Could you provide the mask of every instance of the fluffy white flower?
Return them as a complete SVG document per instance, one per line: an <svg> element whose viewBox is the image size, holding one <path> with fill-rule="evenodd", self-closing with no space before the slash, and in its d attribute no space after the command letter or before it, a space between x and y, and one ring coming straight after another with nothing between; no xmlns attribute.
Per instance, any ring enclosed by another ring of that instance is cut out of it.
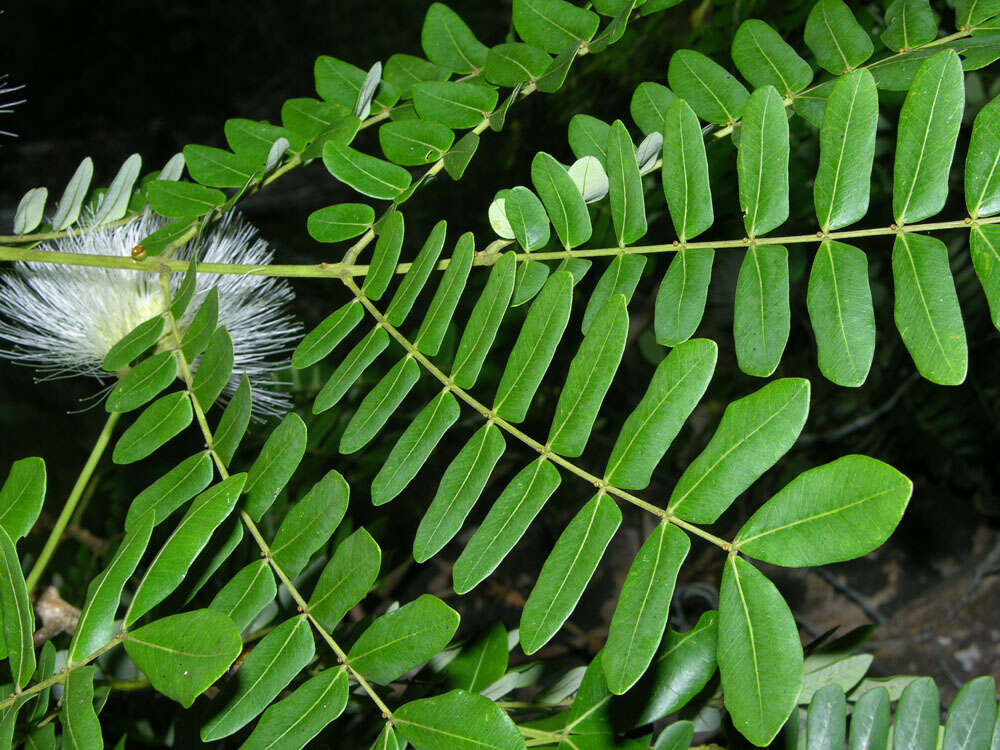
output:
<svg viewBox="0 0 1000 750"><path fill-rule="evenodd" d="M109 375L100 368L106 354L118 340L137 325L164 310L164 301L157 274L107 268L18 262L0 281L0 337L14 346L0 352L0 356L34 367L50 378L84 375L102 379ZM301 328L288 310L295 294L287 281L265 276L198 274L195 295L179 325L184 330L211 288L219 291L219 324L225 326L233 341L235 369L223 395L232 395L244 373L252 383L255 418L285 413L292 405L287 391L274 378L275 371L285 368ZM271 262L273 253L251 225L231 213L200 239L179 249L173 257L186 261L196 252L201 262L265 265ZM121 226L90 227L62 239L40 245L40 249L72 253L130 256L132 249L165 222L148 212ZM174 291L179 286L184 275L176 272L170 281Z"/></svg>

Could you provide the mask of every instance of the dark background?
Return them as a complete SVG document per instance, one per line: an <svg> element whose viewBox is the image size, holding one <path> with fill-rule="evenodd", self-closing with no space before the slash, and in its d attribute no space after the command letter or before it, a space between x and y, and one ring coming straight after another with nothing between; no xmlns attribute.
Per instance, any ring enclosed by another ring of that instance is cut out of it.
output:
<svg viewBox="0 0 1000 750"><path fill-rule="evenodd" d="M813 382L813 410L799 445L720 520L717 532L729 537L748 514L799 471L847 453L866 453L891 463L915 480L915 496L897 535L867 559L810 572L772 570L807 633L874 620L882 624L874 637L878 671L932 673L945 691L977 674L1000 672L1000 631L995 628L997 481L998 339L969 262L966 236L952 232L949 241L970 343L970 376L961 388L938 388L918 378L892 324L888 242L867 242L879 333L876 361L867 384L855 391L834 387L819 375L805 305L805 284L813 248L791 247L793 336L777 376L805 376ZM223 146L222 127L227 117L277 120L284 99L312 95L312 65L318 54L331 54L365 68L397 51L417 54L426 1L290 0L281 3L191 2L80 2L22 2L0 17L3 65L28 101L0 120L0 128L20 134L0 147L0 225L8 226L21 193L44 184L56 198L81 158L90 154L96 165L95 184L106 184L129 153L142 153L145 171L157 168L189 142ZM808 3L690 3L638 24L605 55L583 58L558 95L531 97L511 111L504 133L487 133L461 184L442 177L406 206L408 254L437 218L448 218L451 238L472 229L481 248L493 239L484 215L495 190L526 182L531 155L541 149L569 162L565 125L577 111L630 123L627 104L637 82L665 80L670 51L692 45L728 64L728 41L744 17L767 18L807 55L800 39ZM387 513L371 511L366 487L397 436L436 389L423 381L379 441L354 457L336 455L338 435L373 379L369 378L332 414L311 424L310 458L316 473L335 466L353 481L353 522L367 525L390 554L382 569L394 575L381 595L406 599L428 589L446 597L457 544L423 567L408 561L410 538L443 469L461 443L445 447ZM45 455L50 468L50 504L65 495L102 422L101 408L73 415L96 385L79 379L37 385L24 369L0 363L0 456L4 462L26 455ZM705 401L681 434L645 496L662 502L684 467L706 443L725 403L763 384L737 371L732 344L732 299L740 253L720 250L704 324L698 333L720 342L720 365ZM568 519L589 496L587 487L569 477L511 559L471 595L447 600L464 611L464 631L498 616L511 628L545 554ZM296 171L244 205L244 211L276 248L279 262L338 261L341 249L318 246L304 233L305 217L314 209L349 198L317 163ZM582 464L598 472L625 415L639 397L662 351L651 340L652 301L669 259L653 257L631 307L634 339L612 391L615 407L605 409ZM636 511L625 508L625 523L572 622L552 647L584 658L599 646L623 576L649 525ZM141 470L106 467L83 522L98 538L115 533L130 497L155 475L140 464ZM816 164L816 133L799 118L792 119L792 218L781 232L812 232L811 178ZM708 237L742 237L735 193L735 153L729 141L710 146L717 222ZM883 97L884 123L868 225L887 224L897 95ZM509 2L450 1L486 45L502 42L509 26ZM310 328L345 297L333 282L297 282L297 314ZM706 583L717 584L719 557L697 543L682 576L679 604L699 599ZM560 378L549 376L525 430L538 437L547 429ZM652 241L672 239L658 186L647 190ZM83 550L64 552L63 574L70 584L85 582L95 560ZM512 445L486 497L529 460L528 452ZM304 411L331 364L300 375L296 397ZM969 121L995 81L988 69L974 76L980 95L970 87ZM940 218L962 218L961 169L955 169L953 197ZM569 335L553 367L564 373L576 345ZM882 6L853 4L860 18L878 19ZM469 435L480 423L466 410L458 428ZM604 266L599 261L582 284L586 295ZM374 129L361 135L362 147L377 151ZM950 30L952 15L944 3L935 3ZM677 625L691 625L692 613L678 610ZM958 147L957 164L964 157L968 128ZM496 382L500 360L483 376ZM258 442L267 430L258 427L249 439ZM508 348L517 326L507 324Z"/></svg>

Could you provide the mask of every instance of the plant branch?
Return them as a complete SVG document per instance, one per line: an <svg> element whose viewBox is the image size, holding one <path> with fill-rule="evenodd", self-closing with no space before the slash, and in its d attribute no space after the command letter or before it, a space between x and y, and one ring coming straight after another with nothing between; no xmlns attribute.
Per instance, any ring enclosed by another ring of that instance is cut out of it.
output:
<svg viewBox="0 0 1000 750"><path fill-rule="evenodd" d="M38 583L61 539L63 534L86 487L110 441L114 428L120 417L120 413L112 412L108 417L81 472L78 477L62 510L51 530L43 548L26 579L27 590L31 592Z"/></svg>
<svg viewBox="0 0 1000 750"><path fill-rule="evenodd" d="M898 226L894 224L880 227L819 233L766 237L662 243L627 247L590 248L547 252L516 253L517 260L555 260L607 256L668 253L697 248L722 249L748 248L755 246L818 243L827 240L840 240L931 231L969 229L978 226L1000 224L1000 216L929 222ZM189 266L186 261L155 258L140 262L124 256L68 253L0 245L0 261L17 261L121 269L147 273L186 272ZM251 275L269 277L337 279L345 277L366 276L371 266L362 264L320 262L316 264L270 264L266 265L215 263L198 263L197 273L225 275ZM473 262L475 266L492 266L499 260L500 252L494 245L492 250L477 252ZM405 274L412 266L411 262L397 264L396 274ZM445 270L451 261L447 257L436 264L435 270ZM358 251L369 244L373 234L363 236Z"/></svg>
<svg viewBox="0 0 1000 750"><path fill-rule="evenodd" d="M386 718L391 718L392 713L364 677L350 666L346 653L309 611L308 604L289 577L274 560L270 547L252 518L245 510L240 510L241 519L260 550L261 554L289 592L302 614L338 657L338 661L348 669L355 680L367 693ZM193 391L193 378L190 366L180 346L181 337L176 320L170 310L169 274L161 274L161 286L165 299L166 315L171 334L174 338L175 354L187 392L208 450L214 461L221 477L226 480L230 476L227 468L215 449L214 436L208 424L205 413Z"/></svg>
<svg viewBox="0 0 1000 750"><path fill-rule="evenodd" d="M678 518L670 512L613 485L552 451L550 447L539 442L500 416L494 411L457 385L390 322L366 296L350 276L344 275L342 281L380 326L407 351L407 356L413 358L455 395L487 420L539 453L541 457L553 464L563 468L591 484L601 492L613 495L726 550L730 549L731 543Z"/></svg>

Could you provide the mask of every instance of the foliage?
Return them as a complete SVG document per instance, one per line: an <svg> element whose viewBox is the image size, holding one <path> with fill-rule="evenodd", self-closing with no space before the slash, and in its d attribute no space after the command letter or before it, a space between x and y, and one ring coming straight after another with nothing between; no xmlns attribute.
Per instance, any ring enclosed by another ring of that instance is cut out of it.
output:
<svg viewBox="0 0 1000 750"><path fill-rule="evenodd" d="M841 0L818 0L791 42L764 20L746 19L732 36L729 60L699 49L674 50L660 80L636 86L627 122L575 114L559 157L540 150L522 168L530 179L481 200L497 238L478 249L471 231L455 236L443 219L425 234L407 226L405 203L445 175L458 182L492 130L501 131L523 99L558 92L584 55L616 56L626 31L679 4L674 0L599 0L582 7L563 0L513 0L511 35L489 48L448 5L431 4L419 35L425 58L399 53L366 69L326 55L315 61L316 98L289 98L277 124L233 118L223 128L228 149L191 144L158 171L143 176L140 155L130 155L106 189L91 189L93 163L85 158L46 219L47 189L29 189L0 248L2 260L107 267L156 276L161 306L106 352L108 420L42 551L26 554L22 539L38 522L46 490L45 464L36 457L15 462L0 493L0 597L9 681L0 700L0 743L55 747L57 723L63 746L96 747L118 738L99 716L117 689L149 688L185 708L135 730L162 744L213 743L300 748L317 736L378 748L687 747L696 731L765 747L778 738L812 747L931 747L985 747L995 740L996 695L991 677L972 680L960 691L940 729L939 694L930 678L870 679L859 633L802 646L794 614L759 564L804 568L860 558L882 545L898 525L911 497L912 481L877 457L850 454L798 472L724 539L717 523L797 443L811 409L813 386L805 377L783 376L734 394L696 456L688 448L668 499L646 491L694 412L701 409L723 346L750 377L771 378L781 366L791 332L793 264L814 248L805 297L822 377L843 388L863 385L876 358L876 315L864 239L890 237L895 327L920 376L943 387L965 381L969 350L946 238L968 233L971 257L996 326L1000 327L998 100L984 104L966 129L966 74L1000 60L998 4L956 2L955 33L940 35L938 14L925 2L894 0L885 12L879 48ZM219 321L220 294L193 293L202 273L305 278L343 292L291 355L298 377L325 378L309 408L269 426L262 446L245 439L254 406L245 376L227 403L219 398L234 376L233 336ZM412 559L425 563L456 547L450 589L466 595L493 575L552 504L564 481L577 505L538 571L515 631L496 623L471 633L438 588L374 613L357 606L389 580L405 554L380 542L378 510L368 528L357 524L359 490L381 509L416 483L437 486L412 534ZM303 217L316 243L347 244L340 262L303 265L186 262L173 256L245 200L291 171L316 161L353 196ZM30 601L102 455L110 445L112 462L146 471L111 552L91 579L71 638L33 647L34 615ZM574 668L539 655L572 616L626 513L648 514L654 523L625 575L603 647ZM722 551L717 603L685 633L669 628L672 597L694 541ZM131 221L148 210L169 220L123 257L54 252L37 243ZM732 341L699 338L717 254L741 255L733 300ZM797 214L810 182L816 232L776 235ZM636 293L664 254L671 259L652 301ZM623 376L623 363L644 347L653 354L641 380ZM321 466L311 457L328 440L345 456ZM955 177L954 156L965 131L964 186ZM371 484L360 488L352 468L375 462ZM880 160L893 165L888 188L871 176ZM961 191L966 211L938 218ZM893 212L859 229L874 204ZM803 170L800 155L816 153L816 170ZM510 666L513 649L537 658ZM382 435L391 445L384 454L369 449Z"/></svg>

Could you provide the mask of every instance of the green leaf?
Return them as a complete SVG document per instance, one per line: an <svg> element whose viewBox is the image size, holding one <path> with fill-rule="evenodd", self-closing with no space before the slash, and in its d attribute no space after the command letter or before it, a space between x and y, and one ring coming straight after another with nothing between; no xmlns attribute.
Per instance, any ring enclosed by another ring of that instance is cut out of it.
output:
<svg viewBox="0 0 1000 750"><path fill-rule="evenodd" d="M180 284L175 288L171 288L172 300L170 306L171 315L176 319L180 319L186 311L196 291L198 259L194 254L189 261L187 270Z"/></svg>
<svg viewBox="0 0 1000 750"><path fill-rule="evenodd" d="M747 90L739 81L714 61L699 52L683 48L672 55L668 68L668 79L671 90L679 97L687 101L698 116L710 123L725 125L739 121L749 97Z"/></svg>
<svg viewBox="0 0 1000 750"><path fill-rule="evenodd" d="M16 689L20 690L29 681L36 666L32 636L34 629L34 617L23 574L14 544L4 529L0 527L0 603L2 611L3 629L8 660Z"/></svg>
<svg viewBox="0 0 1000 750"><path fill-rule="evenodd" d="M14 215L13 231L15 235L25 234L34 230L41 223L48 194L47 188L41 187L28 190L19 202Z"/></svg>
<svg viewBox="0 0 1000 750"><path fill-rule="evenodd" d="M937 214L943 207L948 195L948 177L960 128L965 98L964 77L960 60L955 50L943 50L922 63L914 78L900 113L893 178L893 213L897 224L918 222Z"/></svg>
<svg viewBox="0 0 1000 750"><path fill-rule="evenodd" d="M569 709L565 714L565 720L560 720L560 729L565 733L572 733L574 742L593 740L599 748L602 739L610 739L613 734L613 728L611 716L611 704L612 696L607 687L602 659L605 649L586 667Z"/></svg>
<svg viewBox="0 0 1000 750"><path fill-rule="evenodd" d="M550 274L550 268L546 263L528 260L521 263L516 270L514 288L510 307L517 307L533 299L545 283Z"/></svg>
<svg viewBox="0 0 1000 750"><path fill-rule="evenodd" d="M339 524L348 507L349 487L342 475L334 470L330 470L313 486L303 499L297 502L285 516L271 544L271 556L275 564L291 579L297 578L306 566L314 552L325 544Z"/></svg>
<svg viewBox="0 0 1000 750"><path fill-rule="evenodd" d="M378 433L396 410L419 379L420 375L420 367L413 358L404 358L398 362L367 394L348 424L340 440L339 449L342 454L349 454L358 451L370 442Z"/></svg>
<svg viewBox="0 0 1000 750"><path fill-rule="evenodd" d="M1000 169L996 169L1000 161L1000 97L996 97L983 107L976 116L973 125L965 167L965 194L970 217L991 216L1000 212Z"/></svg>
<svg viewBox="0 0 1000 750"><path fill-rule="evenodd" d="M517 727L505 713L490 699L462 690L455 690L445 694L406 703L394 712L393 721L400 734L418 750L476 750L480 748L491 750L521 750L526 746Z"/></svg>
<svg viewBox="0 0 1000 750"><path fill-rule="evenodd" d="M589 213L582 195L564 167L549 154L540 151L532 160L531 171L532 182L542 201L562 244L568 250L584 243L590 238L592 230ZM510 211L510 202L508 198L507 206Z"/></svg>
<svg viewBox="0 0 1000 750"><path fill-rule="evenodd" d="M754 246L747 251L741 266L737 283L734 314L734 335L737 357L740 369L748 374L766 378L776 370L786 345L790 328L788 252L783 246Z"/></svg>
<svg viewBox="0 0 1000 750"><path fill-rule="evenodd" d="M246 482L246 475L241 473L222 481L198 495L150 565L136 589L124 621L126 626L130 625L164 599L181 583L195 559L207 544L214 531L232 512Z"/></svg>
<svg viewBox="0 0 1000 750"><path fill-rule="evenodd" d="M698 328L704 312L715 252L711 249L693 248L682 248L676 254L670 265L657 294L654 311L654 319L656 342L664 346L674 347L689 339Z"/></svg>
<svg viewBox="0 0 1000 750"><path fill-rule="evenodd" d="M573 116L568 127L568 142L574 154L578 159L588 156L598 159L602 166L606 163L607 150L610 134L610 125L594 117L584 114L578 114Z"/></svg>
<svg viewBox="0 0 1000 750"><path fill-rule="evenodd" d="M120 464L132 463L148 456L179 433L190 424L193 417L192 407L187 392L181 391L160 398L144 410L133 424L124 432L115 445L112 456L115 463Z"/></svg>
<svg viewBox="0 0 1000 750"><path fill-rule="evenodd" d="M817 566L861 557L884 543L900 521L912 491L912 482L891 466L866 456L849 455L802 473L760 508L743 526L733 542L746 555L774 564L788 566Z"/></svg>
<svg viewBox="0 0 1000 750"><path fill-rule="evenodd" d="M711 379L717 359L717 345L709 339L695 339L679 345L659 364L642 399L626 420L614 445L605 473L607 481L618 487L628 489L643 489L648 486L653 472L688 417L700 401Z"/></svg>
<svg viewBox="0 0 1000 750"><path fill-rule="evenodd" d="M789 97L807 87L812 81L813 73L811 68L782 37L773 27L760 20L748 19L741 24L733 39L731 51L734 64L743 77L755 88L771 85L784 97Z"/></svg>
<svg viewBox="0 0 1000 750"><path fill-rule="evenodd" d="M208 344L217 326L219 305L219 293L217 287L213 287L206 295L201 305L184 332L181 341L181 350L188 362L192 362L204 349Z"/></svg>
<svg viewBox="0 0 1000 750"><path fill-rule="evenodd" d="M837 80L830 91L820 134L820 159L814 186L814 203L818 221L824 232L839 229L854 223L865 216L868 210L878 111L878 97L874 78L866 69L849 73Z"/></svg>
<svg viewBox="0 0 1000 750"><path fill-rule="evenodd" d="M476 501L482 492L497 462L504 452L506 445L502 434L493 422L489 422L479 429L451 462L443 475L436 493L418 528L413 545L413 557L418 562L424 562L433 556L457 534Z"/></svg>
<svg viewBox="0 0 1000 750"><path fill-rule="evenodd" d="M241 653L242 643L239 632L231 620L221 613L208 609L201 609L166 617L129 632L124 639L125 648L130 657L150 681L154 689L176 701L187 708L224 673Z"/></svg>
<svg viewBox="0 0 1000 750"><path fill-rule="evenodd" d="M360 235L369 229L375 220L375 212L371 207L365 204L353 203L345 203L326 207L312 212L307 219L307 230L310 236L318 242L331 243L340 242Z"/></svg>
<svg viewBox="0 0 1000 750"><path fill-rule="evenodd" d="M219 190L185 182L154 180L147 186L149 205L155 211L166 218L182 218L203 216L226 202L225 194Z"/></svg>
<svg viewBox="0 0 1000 750"><path fill-rule="evenodd" d="M583 334L587 334L606 308L608 302L615 296L623 296L627 306L637 286L646 263L645 256L634 254L623 254L617 256L609 265L597 283L585 309L581 326Z"/></svg>
<svg viewBox="0 0 1000 750"><path fill-rule="evenodd" d="M669 523L661 523L645 541L629 569L610 624L606 645L601 653L601 657L608 688L614 694L623 694L641 677L649 665L661 641L667 620L677 574L690 548L690 540L684 532Z"/></svg>
<svg viewBox="0 0 1000 750"><path fill-rule="evenodd" d="M673 224L678 237L682 242L698 235L710 227L714 219L705 145L698 120L685 100L676 100L667 110L661 124L664 136L662 178L664 191Z"/></svg>
<svg viewBox="0 0 1000 750"><path fill-rule="evenodd" d="M376 327L352 349L343 360L317 395L312 408L314 414L318 414L335 406L347 391L387 346L389 341L388 334L380 327Z"/></svg>
<svg viewBox="0 0 1000 750"><path fill-rule="evenodd" d="M186 164L193 179L204 185L225 188L242 188L253 179L256 168L254 164L244 156L221 149L205 146L192 144L184 147L183 152Z"/></svg>
<svg viewBox="0 0 1000 750"><path fill-rule="evenodd" d="M887 747L890 721L890 705L888 692L883 688L875 688L867 691L857 700L853 707L850 726L850 750L878 750Z"/></svg>
<svg viewBox="0 0 1000 750"><path fill-rule="evenodd" d="M387 60L383 73L383 79L395 88L401 97L407 99L412 96L412 88L414 84L424 81L443 81L448 79L449 71L422 58L406 54L394 54Z"/></svg>
<svg viewBox="0 0 1000 750"><path fill-rule="evenodd" d="M587 443L599 410L621 361L629 328L629 318L624 295L616 294L605 305L586 334L576 355L571 362L568 373L560 394L546 444L557 454L572 457L580 456Z"/></svg>
<svg viewBox="0 0 1000 750"><path fill-rule="evenodd" d="M466 545L453 567L453 587L456 593L463 594L469 591L494 571L513 548L545 503L562 481L558 470L544 458L539 458L520 471L506 487L495 502L484 520Z"/></svg>
<svg viewBox="0 0 1000 750"><path fill-rule="evenodd" d="M362 194L378 199L393 200L409 187L412 179L410 174L406 169L375 157L370 156L350 147L332 141L325 144L323 148L323 162L327 169L335 178Z"/></svg>
<svg viewBox="0 0 1000 750"><path fill-rule="evenodd" d="M645 695L643 709L638 719L634 723L638 726L654 722L681 709L704 688L716 671L717 629L717 613L711 610L702 614L695 626L683 634L669 628L649 670L636 689L640 695ZM649 682L648 695L642 688Z"/></svg>
<svg viewBox="0 0 1000 750"><path fill-rule="evenodd" d="M842 386L857 387L865 382L873 360L875 345L875 323L871 292L869 284L867 256L864 252L850 245L827 240L822 242L815 256L809 278L807 300L810 318L816 340L820 371L831 381Z"/></svg>
<svg viewBox="0 0 1000 750"><path fill-rule="evenodd" d="M447 645L457 629L460 618L458 613L434 596L423 594L417 599L377 619L362 633L349 652L348 659L353 669L378 684L385 685L433 657Z"/></svg>
<svg viewBox="0 0 1000 750"><path fill-rule="evenodd" d="M473 693L479 693L500 678L506 673L508 664L508 634L502 622L494 622L487 632L470 645L465 647L443 670L450 687L463 689Z"/></svg>
<svg viewBox="0 0 1000 750"><path fill-rule="evenodd" d="M152 512L154 526L166 519L171 513L207 487L213 478L213 464L208 452L200 452L183 461L136 496L129 508L125 523L126 532L132 532L144 522L143 518L148 511Z"/></svg>
<svg viewBox="0 0 1000 750"><path fill-rule="evenodd" d="M362 290L369 299L376 300L380 299L395 276L396 268L400 255L404 234L404 218L402 212L394 211L385 221L379 223L376 230L378 237L368 272L363 285Z"/></svg>
<svg viewBox="0 0 1000 750"><path fill-rule="evenodd" d="M51 222L53 230L62 231L73 225L77 220L93 176L93 160L89 157L85 157L75 171L63 193Z"/></svg>
<svg viewBox="0 0 1000 750"><path fill-rule="evenodd" d="M14 543L29 532L34 525L42 509L47 485L47 477L44 459L36 457L30 457L14 461L0 490L0 527Z"/></svg>
<svg viewBox="0 0 1000 750"><path fill-rule="evenodd" d="M206 349L197 364L190 390L203 411L209 410L229 382L234 367L234 350L232 340L224 327L219 327L214 332Z"/></svg>
<svg viewBox="0 0 1000 750"><path fill-rule="evenodd" d="M537 79L547 71L552 61L551 57L544 51L528 44L516 43L507 43L491 47L486 57L484 74L486 79L496 85L511 87Z"/></svg>
<svg viewBox="0 0 1000 750"><path fill-rule="evenodd" d="M770 383L750 395L729 404L715 433L706 447L688 467L675 486L667 509L685 520L701 524L713 523L730 504L739 495L789 450L802 430L808 412L810 387L809 381L797 378L785 378Z"/></svg>
<svg viewBox="0 0 1000 750"><path fill-rule="evenodd" d="M963 29L981 24L1000 12L1000 7L995 0L956 0L955 4L956 22L956 28Z"/></svg>
<svg viewBox="0 0 1000 750"><path fill-rule="evenodd" d="M593 38L599 24L599 17L591 11L575 6L564 0L513 0L513 25L518 34L525 42L548 52L560 53L570 45L578 45Z"/></svg>
<svg viewBox="0 0 1000 750"><path fill-rule="evenodd" d="M232 459L245 433L250 420L252 408L252 397L250 381L245 373L241 378L240 383L220 418L218 425L214 433L214 451L223 464L228 466Z"/></svg>
<svg viewBox="0 0 1000 750"><path fill-rule="evenodd" d="M461 295L464 290L474 259L474 237L471 232L467 232L460 237L446 268L413 344L421 351L429 356L437 355L453 317Z"/></svg>
<svg viewBox="0 0 1000 750"><path fill-rule="evenodd" d="M83 667L67 672L59 720L62 727L62 748L69 750L100 750L103 746L101 727L94 706L94 687L93 683L97 667Z"/></svg>
<svg viewBox="0 0 1000 750"><path fill-rule="evenodd" d="M391 161L404 166L417 166L426 164L439 160L450 149L454 141L454 133L448 128L436 122L428 122L414 119L386 123L379 128L379 141L384 154Z"/></svg>
<svg viewBox="0 0 1000 750"><path fill-rule="evenodd" d="M608 544L621 523L621 511L609 496L600 493L579 511L560 536L546 560L523 609L520 624L520 641L525 654L532 654L546 644L559 630L575 608L600 561Z"/></svg>
<svg viewBox="0 0 1000 750"><path fill-rule="evenodd" d="M451 129L470 129L486 120L497 104L498 96L496 89L478 84L446 81L447 82L424 82L413 85L413 99L416 110L421 119L439 123Z"/></svg>
<svg viewBox="0 0 1000 750"><path fill-rule="evenodd" d="M818 0L809 14L804 31L805 43L814 54L819 65L836 76L842 75L864 63L874 53L874 46L868 34L855 18L848 5L840 0Z"/></svg>
<svg viewBox="0 0 1000 750"><path fill-rule="evenodd" d="M323 99L341 106L352 112L362 92L366 77L366 71L351 64L329 56L319 56L314 64L314 74L316 91ZM375 99L380 109L387 109L398 101L398 92L388 86L383 85ZM351 119L358 120L352 115ZM286 127L292 127L286 123Z"/></svg>
<svg viewBox="0 0 1000 750"><path fill-rule="evenodd" d="M522 186L518 186L509 191L505 200L505 212L516 239L526 251L531 251L540 248L547 244L550 236L548 216L542 203L536 195L529 189Z"/></svg>
<svg viewBox="0 0 1000 750"><path fill-rule="evenodd" d="M449 428L457 421L460 411L458 403L448 390L444 390L427 405L406 429L395 444L372 483L371 493L373 505L379 506L395 498L411 481L438 445Z"/></svg>
<svg viewBox="0 0 1000 750"><path fill-rule="evenodd" d="M795 706L803 682L803 654L794 619L786 603L772 583L751 565L737 556L727 558L720 589L718 638L719 648L717 657L722 680L725 706L739 732L756 745L766 746L773 740Z"/></svg>
<svg viewBox="0 0 1000 750"><path fill-rule="evenodd" d="M78 663L112 640L115 617L124 586L135 570L150 540L154 521L154 513L147 513L129 530L108 567L89 584L85 603L82 609L67 655L67 665Z"/></svg>
<svg viewBox="0 0 1000 750"><path fill-rule="evenodd" d="M738 156L738 168L740 203L747 232L751 238L764 234L781 225L788 217L789 210L788 195L789 191L788 178L789 136L787 116L780 96L774 86L765 86L752 94L746 104L741 129Z"/></svg>
<svg viewBox="0 0 1000 750"><path fill-rule="evenodd" d="M903 692L896 709L893 731L893 746L901 748L913 748L913 750L932 750L937 747L939 714L939 691L933 680L927 676L912 682Z"/></svg>
<svg viewBox="0 0 1000 750"><path fill-rule="evenodd" d="M839 750L844 747L845 741L847 715L847 705L843 689L839 685L833 684L822 688L815 693L809 706L806 727L808 747L818 750Z"/></svg>
<svg viewBox="0 0 1000 750"><path fill-rule="evenodd" d="M121 219L126 215L133 187L141 169L141 158L139 154L132 154L124 162L98 205L93 221L93 226L98 226ZM191 164L188 160L189 169Z"/></svg>
<svg viewBox="0 0 1000 750"><path fill-rule="evenodd" d="M515 423L523 421L533 397L550 363L567 324L572 304L572 276L567 272L559 272L551 276L531 306L503 373L497 392L494 409L501 417Z"/></svg>
<svg viewBox="0 0 1000 750"><path fill-rule="evenodd" d="M162 315L158 315L141 323L112 346L103 360L102 367L105 371L114 372L122 369L156 343L164 332L165 320Z"/></svg>
<svg viewBox="0 0 1000 750"><path fill-rule="evenodd" d="M281 119L285 128L307 140L322 144L331 136L341 142L348 143L354 136L360 123L352 114L349 107L353 107L353 99L350 104L342 105L309 98L296 98L287 100L282 106ZM320 65L320 57L316 62L317 70Z"/></svg>
<svg viewBox="0 0 1000 750"><path fill-rule="evenodd" d="M610 185L609 198L612 217L619 247L624 247L635 242L645 234L647 229L642 181L639 172L634 145L624 125L619 119L611 125L607 145L607 172Z"/></svg>
<svg viewBox="0 0 1000 750"><path fill-rule="evenodd" d="M486 46L479 42L461 17L443 3L435 3L427 10L421 34L421 43L425 54L432 62L455 73L464 74L477 72L486 64L487 50Z"/></svg>
<svg viewBox="0 0 1000 750"><path fill-rule="evenodd" d="M399 745L391 722L386 722L385 726L372 746L371 750L399 750Z"/></svg>
<svg viewBox="0 0 1000 750"><path fill-rule="evenodd" d="M399 326L405 321L417 297L427 281L435 266L443 248L446 236L447 222L442 220L437 222L425 241L420 251L399 285L385 313L386 318L393 326Z"/></svg>
<svg viewBox="0 0 1000 750"><path fill-rule="evenodd" d="M510 302L514 284L516 262L514 253L505 253L496 263L491 271L485 286L470 315L457 348L451 374L453 381L460 387L468 389L475 384L487 355L494 342L504 315Z"/></svg>
<svg viewBox="0 0 1000 750"><path fill-rule="evenodd" d="M352 608L363 599L377 578L381 560L381 549L364 528L359 528L339 544L331 559L322 571L308 604L309 613L327 630L332 630L348 612Z"/></svg>
<svg viewBox="0 0 1000 750"><path fill-rule="evenodd" d="M444 169L453 180L460 180L476 152L480 141L480 136L476 132L472 131L465 134L443 157Z"/></svg>
<svg viewBox="0 0 1000 750"><path fill-rule="evenodd" d="M278 747L296 749L303 747L325 727L341 714L347 703L349 691L347 673L343 666L324 670L304 683L286 698L270 706L264 713L248 739L241 747L245 750L265 750Z"/></svg>
<svg viewBox="0 0 1000 750"><path fill-rule="evenodd" d="M967 347L963 322L954 283L949 266L947 249L942 241L934 237L910 233L897 234L893 248L892 265L895 290L894 320L901 337L922 376L939 385L957 385L964 382L967 370Z"/></svg>
<svg viewBox="0 0 1000 750"><path fill-rule="evenodd" d="M1000 263L1000 227L989 225L976 225L970 233L971 255L976 272L988 300L994 326L1000 328Z"/></svg>
<svg viewBox="0 0 1000 750"><path fill-rule="evenodd" d="M294 368L303 369L323 359L360 323L364 316L363 306L356 300L351 300L328 316L302 339L292 356L291 363Z"/></svg>
<svg viewBox="0 0 1000 750"><path fill-rule="evenodd" d="M895 52L902 52L927 43L935 39L938 32L938 18L930 6L928 0L894 0L885 11L886 28L881 35L881 40L887 47Z"/></svg>
<svg viewBox="0 0 1000 750"><path fill-rule="evenodd" d="M131 411L145 404L169 386L177 377L177 361L173 352L160 352L143 361L123 376L109 394L104 406L108 412L126 412Z"/></svg>
<svg viewBox="0 0 1000 750"><path fill-rule="evenodd" d="M664 133L664 119L669 108L678 99L669 88L658 83L646 81L639 84L636 88L630 101L630 113L635 123L645 135L655 132ZM699 141L701 141L701 136L699 131Z"/></svg>
<svg viewBox="0 0 1000 750"><path fill-rule="evenodd" d="M988 675L971 680L961 688L951 704L944 729L943 750L971 750L990 745L997 714L996 685L993 677Z"/></svg>
<svg viewBox="0 0 1000 750"><path fill-rule="evenodd" d="M686 750L691 744L694 732L694 726L692 722L687 720L676 721L665 728L658 737L656 743L653 747L653 750Z"/></svg>
<svg viewBox="0 0 1000 750"><path fill-rule="evenodd" d="M270 703L313 658L314 644L311 628L304 614L287 620L269 633L254 647L230 683L232 692L227 696L216 698L213 715L201 726L201 738L203 742L211 742L231 735L246 725Z"/></svg>
<svg viewBox="0 0 1000 750"><path fill-rule="evenodd" d="M239 631L244 630L267 604L273 600L277 592L271 569L266 560L258 560L246 566L228 581L212 600L210 609L218 611L233 621Z"/></svg>
<svg viewBox="0 0 1000 750"><path fill-rule="evenodd" d="M263 515L289 480L301 461L305 452L307 437L307 429L302 419L293 413L289 413L271 433L249 471L244 491L246 495L245 510L256 522Z"/></svg>
<svg viewBox="0 0 1000 750"><path fill-rule="evenodd" d="M238 118L226 120L224 127L226 140L232 151L244 156L259 167L265 166L276 142L281 138L285 138L289 143L289 149L293 152L301 152L305 145L306 139L288 129L267 123Z"/></svg>

